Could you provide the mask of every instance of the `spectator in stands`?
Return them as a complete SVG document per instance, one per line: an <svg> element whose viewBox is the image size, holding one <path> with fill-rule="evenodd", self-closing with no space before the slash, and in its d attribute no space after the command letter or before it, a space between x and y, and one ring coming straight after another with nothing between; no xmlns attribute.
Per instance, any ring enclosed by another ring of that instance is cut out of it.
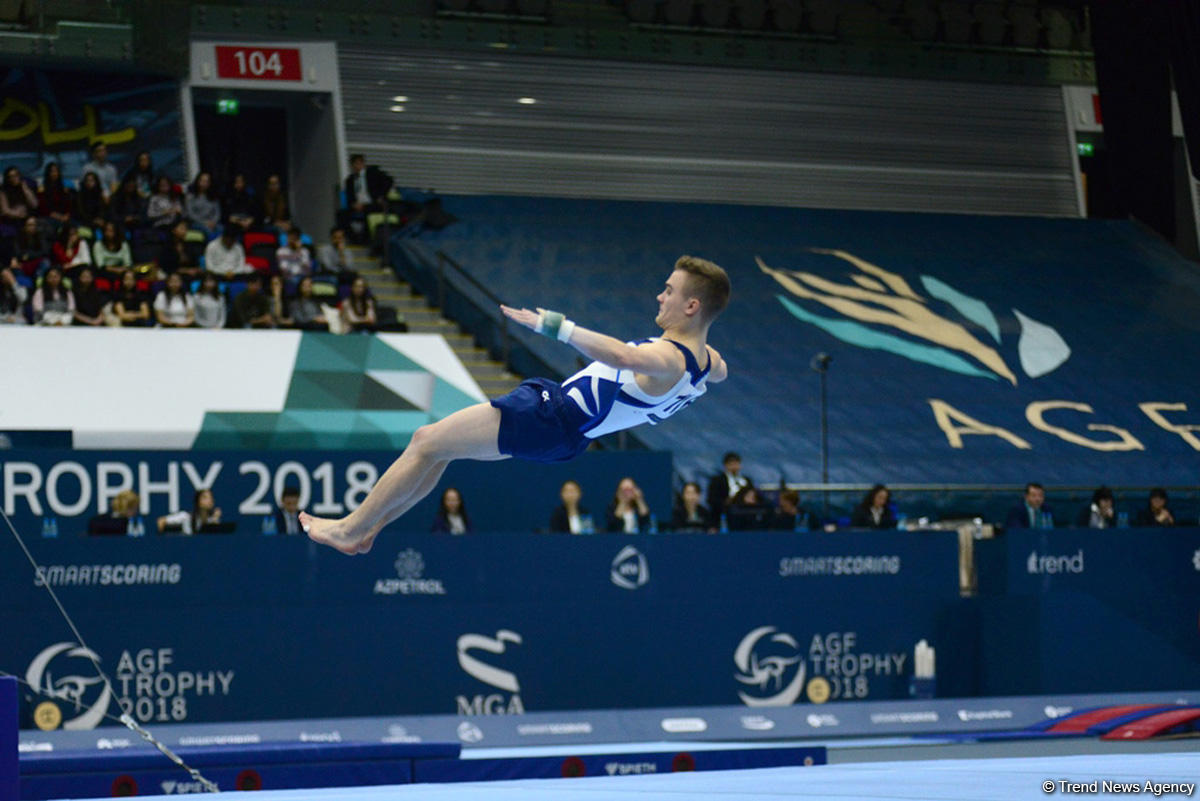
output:
<svg viewBox="0 0 1200 801"><path fill-rule="evenodd" d="M1077 527L1101 529L1111 528L1115 526L1114 496L1111 490L1104 485L1094 491L1090 505L1080 510L1075 522Z"/></svg>
<svg viewBox="0 0 1200 801"><path fill-rule="evenodd" d="M299 535L303 533L298 517L300 510L299 506L300 494L299 488L293 485L289 485L284 487L280 497L280 505L276 512L276 532L281 535Z"/></svg>
<svg viewBox="0 0 1200 801"><path fill-rule="evenodd" d="M346 238L344 230L338 227L333 227L330 232L330 243L320 246L318 253L318 260L322 271L337 274L339 278L339 283L352 283L355 277L353 255L346 245Z"/></svg>
<svg viewBox="0 0 1200 801"><path fill-rule="evenodd" d="M220 236L207 244L205 251L205 270L226 279L231 279L236 276L255 272L253 267L247 263L245 253L239 238L239 230L234 226L227 226L222 231Z"/></svg>
<svg viewBox="0 0 1200 801"><path fill-rule="evenodd" d="M171 273L167 278L164 289L160 290L154 302L155 317L159 326L167 328L186 328L195 326L194 300L184 287L182 277L177 273Z"/></svg>
<svg viewBox="0 0 1200 801"><path fill-rule="evenodd" d="M256 273L252 273L247 279L245 290L238 294L233 303L233 327L244 328L272 328L274 323L269 300L262 290L262 277Z"/></svg>
<svg viewBox="0 0 1200 801"><path fill-rule="evenodd" d="M0 268L0 324L23 324L27 322L24 314L23 307L28 297L28 290L17 281L14 271L10 268Z"/></svg>
<svg viewBox="0 0 1200 801"><path fill-rule="evenodd" d="M171 227L169 236L160 253L159 260L159 267L165 274L180 273L186 280L192 280L199 277L202 272L192 244L188 242L186 238L189 231L187 222L181 219ZM193 246L198 249L198 244Z"/></svg>
<svg viewBox="0 0 1200 801"><path fill-rule="evenodd" d="M586 508L581 505L583 495L581 487L575 480L567 480L560 486L560 496L561 504L553 510L550 520L549 529L551 533L589 534L593 532L593 524Z"/></svg>
<svg viewBox="0 0 1200 801"><path fill-rule="evenodd" d="M1167 527L1175 525L1175 518L1167 506L1168 496L1164 488L1153 488L1149 495L1147 506L1140 511L1136 519L1136 525L1140 527Z"/></svg>
<svg viewBox="0 0 1200 801"><path fill-rule="evenodd" d="M228 222L241 228L243 232L250 230L256 226L261 215L258 201L248 188L244 174L238 173L233 178L229 190L221 202Z"/></svg>
<svg viewBox="0 0 1200 801"><path fill-rule="evenodd" d="M47 240L38 224L37 217L31 216L24 220L17 234L14 255L11 266L20 268L26 275L33 277L42 274L51 264L52 245Z"/></svg>
<svg viewBox="0 0 1200 801"><path fill-rule="evenodd" d="M0 223L19 229L27 218L37 213L38 203L35 193L24 180L17 166L10 166L4 170L3 184L0 188Z"/></svg>
<svg viewBox="0 0 1200 801"><path fill-rule="evenodd" d="M192 227L202 230L209 234L215 233L219 226L221 218L221 207L214 190L211 174L203 170L198 174L190 187L185 199L185 216Z"/></svg>
<svg viewBox="0 0 1200 801"><path fill-rule="evenodd" d="M285 193L282 188L281 181L279 175L275 174L268 177L266 185L262 195L263 226L272 226L286 232L291 225L291 219Z"/></svg>
<svg viewBox="0 0 1200 801"><path fill-rule="evenodd" d="M395 181L382 170L375 165L367 166L363 154L353 154L350 158L350 173L344 181L344 190L350 215L351 228L360 243L366 242L367 230L365 219L367 214L374 211L386 211L386 195Z"/></svg>
<svg viewBox="0 0 1200 801"><path fill-rule="evenodd" d="M124 231L133 231L146 225L146 202L138 192L136 178L129 176L122 181L118 190L110 199L109 210L112 219L122 226Z"/></svg>
<svg viewBox="0 0 1200 801"><path fill-rule="evenodd" d="M473 529L460 492L457 488L450 487L443 492L437 513L431 528L431 532L458 535L472 533Z"/></svg>
<svg viewBox="0 0 1200 801"><path fill-rule="evenodd" d="M154 181L153 190L147 202L146 211L146 218L150 226L156 229L164 229L171 228L183 219L183 208L175 193L173 184L167 176L161 175Z"/></svg>
<svg viewBox="0 0 1200 801"><path fill-rule="evenodd" d="M55 266L48 269L43 276L41 286L37 288L33 295L32 304L34 323L38 325L57 326L70 325L74 318L75 305L73 296L64 285L61 268Z"/></svg>
<svg viewBox="0 0 1200 801"><path fill-rule="evenodd" d="M1053 517L1049 505L1045 503L1045 493L1044 488L1040 483L1031 482L1026 485L1023 502L1011 508L1006 518L1005 527L1009 529L1045 529L1054 527Z"/></svg>
<svg viewBox="0 0 1200 801"><path fill-rule="evenodd" d="M317 301L313 294L313 282L311 277L306 277L301 279L298 285L296 296L289 301L288 316L293 327L305 330L328 330L328 321L324 316L321 304Z"/></svg>
<svg viewBox="0 0 1200 801"><path fill-rule="evenodd" d="M780 491L770 528L776 530L808 530L809 520L807 514L800 508L799 501L800 497L798 491L787 489Z"/></svg>
<svg viewBox="0 0 1200 801"><path fill-rule="evenodd" d="M93 245L93 264L99 269L110 272L119 273L132 267L132 259L130 246L118 225L113 222L106 222L103 227L103 234L101 239Z"/></svg>
<svg viewBox="0 0 1200 801"><path fill-rule="evenodd" d="M107 201L116 190L118 186L118 174L116 168L108 160L108 153L106 145L102 142L92 144L91 151L91 160L84 165L81 177L81 185L88 173L96 175L103 197Z"/></svg>
<svg viewBox="0 0 1200 801"><path fill-rule="evenodd" d="M626 477L619 482L613 497L608 506L606 518L606 531L635 534L646 529L649 523L650 512L640 488L632 478Z"/></svg>
<svg viewBox="0 0 1200 801"><path fill-rule="evenodd" d="M107 197L103 192L98 178L95 173L89 172L84 174L79 188L75 194L73 216L81 224L97 230L102 228L108 216L108 208Z"/></svg>
<svg viewBox="0 0 1200 801"><path fill-rule="evenodd" d="M52 246L51 253L52 262L62 268L66 274L71 275L78 269L92 264L92 253L88 243L84 242L79 233L78 226L71 222L60 228L57 240Z"/></svg>
<svg viewBox="0 0 1200 801"><path fill-rule="evenodd" d="M269 281L269 296L271 312L275 327L282 328L293 328L293 321L288 314L290 307L285 292L285 285L282 275L271 275Z"/></svg>
<svg viewBox="0 0 1200 801"><path fill-rule="evenodd" d="M100 326L105 324L104 309L108 299L95 287L94 272L90 266L81 266L77 271L73 279L74 315L73 324L79 326Z"/></svg>
<svg viewBox="0 0 1200 801"><path fill-rule="evenodd" d="M220 294L218 282L216 276L207 272L202 278L199 290L194 299L194 315L197 326L203 328L216 329L225 327L227 311L225 300Z"/></svg>
<svg viewBox="0 0 1200 801"><path fill-rule="evenodd" d="M302 232L299 227L293 226L287 231L285 244L276 250L276 259L279 270L287 280L295 280L312 274L312 258L307 248L301 242Z"/></svg>
<svg viewBox="0 0 1200 801"><path fill-rule="evenodd" d="M875 484L866 494L852 513L850 524L852 528L885 529L895 529L897 525L897 520L890 506L890 492L885 485Z"/></svg>
<svg viewBox="0 0 1200 801"><path fill-rule="evenodd" d="M49 223L51 235L57 234L58 230L70 220L73 210L73 199L71 191L66 188L62 179L60 165L56 162L49 162L44 169L42 183L38 195L37 213L41 218Z"/></svg>
<svg viewBox="0 0 1200 801"><path fill-rule="evenodd" d="M127 270L121 275L120 284L114 294L112 311L121 326L132 327L146 327L153 324L149 305L142 291L138 288L135 273L131 270Z"/></svg>
<svg viewBox="0 0 1200 801"><path fill-rule="evenodd" d="M157 518L157 528L160 533L168 533L167 528L175 530L184 535L192 535L202 533L205 526L218 524L221 520L221 509L215 505L215 500L212 492L209 488L195 491L192 512L183 510Z"/></svg>
<svg viewBox="0 0 1200 801"><path fill-rule="evenodd" d="M728 502L726 509L727 522L729 530L758 530L768 528L772 521L773 509L761 496L756 488L751 485L746 485Z"/></svg>
<svg viewBox="0 0 1200 801"><path fill-rule="evenodd" d="M725 512L730 499L746 486L752 486L752 482L741 473L742 461L739 454L731 451L724 455L722 462L723 467L722 472L712 477L709 483L707 491L707 504L714 526Z"/></svg>
<svg viewBox="0 0 1200 801"><path fill-rule="evenodd" d="M151 155L148 151L142 151L137 154L133 165L123 177L122 181L132 178L135 183L139 196L146 200L153 194L157 183L153 174L153 167Z"/></svg>
<svg viewBox="0 0 1200 801"><path fill-rule="evenodd" d="M359 277L352 283L350 294L341 303L339 307L343 321L348 332L377 332L377 321L375 301L371 295L363 278Z"/></svg>
<svg viewBox="0 0 1200 801"><path fill-rule="evenodd" d="M699 484L692 482L687 482L683 487L673 511L672 524L672 529L677 532L684 533L699 533L712 530L710 512L701 502L701 490Z"/></svg>

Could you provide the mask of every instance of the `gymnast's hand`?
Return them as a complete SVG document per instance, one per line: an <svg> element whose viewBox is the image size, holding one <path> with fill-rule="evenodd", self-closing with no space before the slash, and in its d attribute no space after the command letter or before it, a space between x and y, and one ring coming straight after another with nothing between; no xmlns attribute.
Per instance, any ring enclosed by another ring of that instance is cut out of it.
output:
<svg viewBox="0 0 1200 801"><path fill-rule="evenodd" d="M517 309L503 305L500 307L505 316L526 327L532 330L537 330L540 314L543 310L539 308L536 312L525 308Z"/></svg>

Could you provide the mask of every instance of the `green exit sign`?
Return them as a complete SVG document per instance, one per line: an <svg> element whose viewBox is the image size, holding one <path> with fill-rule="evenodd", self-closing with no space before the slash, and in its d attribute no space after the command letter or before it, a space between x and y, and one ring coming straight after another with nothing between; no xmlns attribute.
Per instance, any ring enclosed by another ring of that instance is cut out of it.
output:
<svg viewBox="0 0 1200 801"><path fill-rule="evenodd" d="M236 115L239 113L239 100L232 98L226 98L217 100L217 114Z"/></svg>
<svg viewBox="0 0 1200 801"><path fill-rule="evenodd" d="M1083 141L1077 143L1078 156L1088 156L1086 157L1094 156L1095 152L1095 145L1091 142L1081 142Z"/></svg>

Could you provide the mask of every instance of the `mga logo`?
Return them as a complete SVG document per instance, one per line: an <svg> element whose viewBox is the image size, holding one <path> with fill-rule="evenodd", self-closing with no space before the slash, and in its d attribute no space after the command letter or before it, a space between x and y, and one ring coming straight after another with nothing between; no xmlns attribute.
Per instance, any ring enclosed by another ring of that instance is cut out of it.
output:
<svg viewBox="0 0 1200 801"><path fill-rule="evenodd" d="M806 673L804 657L795 638L785 632L778 632L774 626L762 626L751 631L743 638L735 650L734 661L739 671L733 675L738 682L757 688L754 694L738 690L738 697L745 705L753 707L787 706L795 703L803 688Z"/></svg>
<svg viewBox="0 0 1200 801"><path fill-rule="evenodd" d="M95 666L101 660L96 653L73 642L61 642L45 648L31 662L26 673L26 682L42 695L65 702L64 716L74 713L75 717L65 719L61 727L66 730L89 730L95 728L104 718L113 699L112 690L97 673ZM88 675L79 675L77 671L81 671Z"/></svg>
<svg viewBox="0 0 1200 801"><path fill-rule="evenodd" d="M525 710L521 699L519 682L515 673L484 662L471 652L477 650L497 655L504 654L508 644L522 645L522 635L502 628L494 638L476 634L465 634L458 638L457 645L458 664L468 675L496 689L509 693L507 697L501 693L480 694L470 697L461 695L456 698L458 714L471 715L523 714Z"/></svg>
<svg viewBox="0 0 1200 801"><path fill-rule="evenodd" d="M634 590L648 583L649 579L649 569L646 557L632 545L627 545L621 549L612 562L610 578L615 586L629 590Z"/></svg>
<svg viewBox="0 0 1200 801"><path fill-rule="evenodd" d="M398 578L377 579L374 588L374 594L395 595L445 595L446 591L440 579L424 578L425 566L422 554L414 549L410 548L399 553L394 564Z"/></svg>

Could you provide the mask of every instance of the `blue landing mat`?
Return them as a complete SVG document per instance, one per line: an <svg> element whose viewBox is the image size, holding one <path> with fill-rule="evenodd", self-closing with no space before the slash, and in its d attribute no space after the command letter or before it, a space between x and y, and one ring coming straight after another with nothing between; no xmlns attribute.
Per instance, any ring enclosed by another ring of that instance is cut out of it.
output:
<svg viewBox="0 0 1200 801"><path fill-rule="evenodd" d="M1083 782L1175 783L1192 784L1191 798L1200 775L1200 742L1195 753L1120 755L1116 754L1008 759L970 759L881 763L701 773L475 783L257 792L254 801L416 801L423 798L439 801L503 801L507 799L553 799L559 801L646 801L653 799L700 801L760 801L765 798L816 801L823 799L928 799L932 801L1009 801L1013 799L1044 799L1064 795L1056 783L1052 794L1043 791L1043 782ZM1189 797L1185 792L1158 796L1173 799ZM1142 796L1155 797L1143 789Z"/></svg>

